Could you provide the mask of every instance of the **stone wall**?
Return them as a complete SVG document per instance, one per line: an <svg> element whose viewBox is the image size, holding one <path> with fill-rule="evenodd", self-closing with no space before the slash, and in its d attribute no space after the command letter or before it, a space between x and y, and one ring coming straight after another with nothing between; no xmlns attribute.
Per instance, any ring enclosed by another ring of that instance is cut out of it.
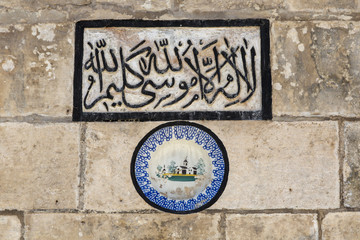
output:
<svg viewBox="0 0 360 240"><path fill-rule="evenodd" d="M319 1L299 0L258 0L254 1L244 0L132 0L0 0L0 220L0 239L279 239L360 239L360 57L360 4L354 0L323 0ZM268 18L271 25L271 68L273 87L273 121L196 121L214 131L223 142L229 154L230 168L229 179L225 192L213 206L199 213L184 215L168 214L152 209L136 192L129 175L131 156L139 140L149 131L163 122L100 122L94 123L72 122L72 105L75 22L88 19L145 19L156 20L191 19L236 19L241 18Z"/></svg>

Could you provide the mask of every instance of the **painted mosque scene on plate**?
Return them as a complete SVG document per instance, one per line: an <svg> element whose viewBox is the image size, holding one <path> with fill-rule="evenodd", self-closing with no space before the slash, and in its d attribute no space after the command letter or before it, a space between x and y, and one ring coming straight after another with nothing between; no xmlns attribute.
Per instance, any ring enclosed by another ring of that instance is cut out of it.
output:
<svg viewBox="0 0 360 240"><path fill-rule="evenodd" d="M226 151L223 145L213 132L201 125L187 122L174 122L164 124L156 128L144 137L135 150L132 161L131 171L135 187L144 200L154 207L164 211L176 213L188 213L200 211L210 206L218 199L225 187L229 168Z"/></svg>

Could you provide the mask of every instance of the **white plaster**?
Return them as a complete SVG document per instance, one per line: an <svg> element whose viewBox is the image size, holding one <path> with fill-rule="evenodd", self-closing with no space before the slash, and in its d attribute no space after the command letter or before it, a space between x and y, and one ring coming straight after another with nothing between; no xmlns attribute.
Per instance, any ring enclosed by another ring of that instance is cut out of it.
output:
<svg viewBox="0 0 360 240"><path fill-rule="evenodd" d="M0 27L0 33L4 33L9 32L11 31L6 27Z"/></svg>
<svg viewBox="0 0 360 240"><path fill-rule="evenodd" d="M306 26L303 28L302 29L302 33L305 34L307 33L308 29Z"/></svg>
<svg viewBox="0 0 360 240"><path fill-rule="evenodd" d="M31 35L36 36L37 32L37 28L34 26L31 27L32 33L33 34Z"/></svg>
<svg viewBox="0 0 360 240"><path fill-rule="evenodd" d="M56 50L58 45L57 44L54 44L46 46L47 49L55 49Z"/></svg>
<svg viewBox="0 0 360 240"><path fill-rule="evenodd" d="M292 39L293 42L297 44L301 43L300 42L298 37L298 33L296 29L294 28L292 28L288 31L287 36L288 38Z"/></svg>
<svg viewBox="0 0 360 240"><path fill-rule="evenodd" d="M300 43L298 46L298 50L302 52L303 52L305 48L303 43Z"/></svg>
<svg viewBox="0 0 360 240"><path fill-rule="evenodd" d="M331 27L329 23L325 22L319 22L321 23L317 24L317 27L325 29L331 29Z"/></svg>
<svg viewBox="0 0 360 240"><path fill-rule="evenodd" d="M281 72L281 74L283 74L285 78L285 79L289 79L289 77L293 75L292 71L291 70L291 65L292 67L291 63L288 62L284 65L286 66L283 66L284 71Z"/></svg>
<svg viewBox="0 0 360 240"><path fill-rule="evenodd" d="M148 10L150 10L152 7L152 1L150 0L146 0L142 6L144 8Z"/></svg>
<svg viewBox="0 0 360 240"><path fill-rule="evenodd" d="M341 15L337 17L339 18L339 19L347 21L352 19L354 17L351 16Z"/></svg>
<svg viewBox="0 0 360 240"><path fill-rule="evenodd" d="M33 36L37 36L37 38L41 40L50 42L54 40L55 34L54 29L55 31L56 25L54 24L39 24L37 25L32 27L32 34Z"/></svg>
<svg viewBox="0 0 360 240"><path fill-rule="evenodd" d="M313 231L312 233L316 240L317 239L319 238L319 232L316 230L319 229L317 217L315 215L312 220L313 226L312 231Z"/></svg>
<svg viewBox="0 0 360 240"><path fill-rule="evenodd" d="M353 100L354 99L350 96L347 96L345 99L345 101L349 101L348 102Z"/></svg>
<svg viewBox="0 0 360 240"><path fill-rule="evenodd" d="M279 83L275 83L274 85L274 89L280 91L282 89L282 85Z"/></svg>
<svg viewBox="0 0 360 240"><path fill-rule="evenodd" d="M316 82L318 83L322 83L323 81L324 80L320 78L316 78Z"/></svg>
<svg viewBox="0 0 360 240"><path fill-rule="evenodd" d="M11 72L15 67L14 63L12 59L7 59L7 61L6 59L2 65L3 70L9 72Z"/></svg>
<svg viewBox="0 0 360 240"><path fill-rule="evenodd" d="M48 71L52 70L52 66L50 62L47 60L46 60L43 62L47 65L46 66L45 70Z"/></svg>
<svg viewBox="0 0 360 240"><path fill-rule="evenodd" d="M24 26L19 24L15 24L17 25L14 25L14 28L19 31L23 31L24 30Z"/></svg>

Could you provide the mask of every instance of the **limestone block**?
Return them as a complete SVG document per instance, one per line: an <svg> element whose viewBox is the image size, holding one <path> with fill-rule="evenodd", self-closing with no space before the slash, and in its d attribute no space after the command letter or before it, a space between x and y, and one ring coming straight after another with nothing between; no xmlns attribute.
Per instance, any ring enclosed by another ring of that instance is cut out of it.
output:
<svg viewBox="0 0 360 240"><path fill-rule="evenodd" d="M190 12L207 12L212 11L219 12L217 11L236 10L242 10L246 9L247 11L251 10L256 11L263 10L280 9L284 7L283 1L277 0L273 1L269 0L255 0L257 1L243 0L238 1L236 0L225 0L221 1L211 0L199 0L195 1L189 0L184 0L182 1L177 1L179 5L180 9Z"/></svg>
<svg viewBox="0 0 360 240"><path fill-rule="evenodd" d="M28 0L30 1L16 0L9 1L7 0L0 0L0 7L2 7L12 9L37 10L46 7L60 5L67 5L71 4L76 5L83 5L90 4L92 0L38 0L34 1Z"/></svg>
<svg viewBox="0 0 360 240"><path fill-rule="evenodd" d="M86 173L85 196L85 209L89 209L109 211L123 210L128 211L136 209L153 209L139 195L136 191L130 175L130 165L133 152L139 141L153 128L159 124L154 122L140 123L120 122L122 123L89 123L87 127L86 138L86 148L87 156Z"/></svg>
<svg viewBox="0 0 360 240"><path fill-rule="evenodd" d="M343 0L339 1L335 0L322 0L318 1L304 0L299 1L293 0L287 0L286 3L287 9L291 11L302 11L317 12L327 10L329 9L333 11L340 10L338 11L345 10L356 10L357 5L355 0Z"/></svg>
<svg viewBox="0 0 360 240"><path fill-rule="evenodd" d="M358 70L360 66L360 25L355 22L274 22L271 30L272 44L271 54L273 90L273 112L274 116L290 115L295 116L360 116L360 73Z"/></svg>
<svg viewBox="0 0 360 240"><path fill-rule="evenodd" d="M250 214L246 215L230 214L226 214L226 240L237 239L247 240L260 239L302 239L317 240L318 238L317 216L312 214Z"/></svg>
<svg viewBox="0 0 360 240"><path fill-rule="evenodd" d="M30 27L31 32L27 32L27 38L26 49L24 53L25 64L24 69L25 80L24 85L24 96L26 100L26 111L28 114L35 113L52 116L71 116L72 102L74 43L74 24L37 24Z"/></svg>
<svg viewBox="0 0 360 240"><path fill-rule="evenodd" d="M344 191L343 195L344 199L344 203L346 207L360 207L360 179L359 175L360 169L360 122L345 122L345 157L343 170L344 182Z"/></svg>
<svg viewBox="0 0 360 240"><path fill-rule="evenodd" d="M306 209L327 208L339 208L339 170L337 124L333 122L283 122L231 121L229 122L206 122L205 126L209 127L223 142L227 150L229 159L229 179L224 192L220 198L211 208L216 209L263 209L286 208Z"/></svg>
<svg viewBox="0 0 360 240"><path fill-rule="evenodd" d="M226 189L220 198L211 208L216 209L259 209L292 208L302 209L307 208L335 208L339 206L339 172L337 122L287 122L243 121L196 121L209 128L222 140L228 153L230 169L229 178ZM130 168L131 158L137 144L150 130L162 123L156 122L120 122L116 123L89 123L86 136L87 154L87 161L85 195L85 209L109 211L145 209L152 209L141 198L137 193L132 183L130 175Z"/></svg>
<svg viewBox="0 0 360 240"><path fill-rule="evenodd" d="M129 11L127 15L125 11L120 11L112 6L102 5L96 5L96 7L90 6L86 6L80 7L82 8L72 6L68 6L67 15L69 21L74 21L74 22L86 19L87 20L95 20L104 19L104 15L108 19L129 19L133 18L132 13L134 11Z"/></svg>
<svg viewBox="0 0 360 240"><path fill-rule="evenodd" d="M37 209L45 209L54 208L58 209L69 208L76 208L77 204L77 191L79 167L79 125L70 123L64 124L39 124L17 123L0 123L0 130L0 209L16 209L20 210Z"/></svg>
<svg viewBox="0 0 360 240"><path fill-rule="evenodd" d="M17 216L12 216L0 215L0 239L5 240L14 240L18 239L19 240L21 236L21 224Z"/></svg>
<svg viewBox="0 0 360 240"><path fill-rule="evenodd" d="M1 88L0 101L1 106L0 111L0 116L6 117L23 116L34 114L50 116L71 116L72 103L72 99L74 43L74 26L65 24L38 24L36 25L24 25L4 26L0 32L0 41L2 46L0 61L1 66L0 71L0 84Z"/></svg>
<svg viewBox="0 0 360 240"><path fill-rule="evenodd" d="M85 240L96 239L126 239L130 240L135 239L176 239L180 240L201 239L220 239L220 234L218 230L220 218L220 214L196 214L184 215L162 214L111 214L107 215L103 214L44 214L30 214L25 216L26 230L25 239L29 240L38 239L45 239L49 240L62 239L70 239L74 240L79 239Z"/></svg>
<svg viewBox="0 0 360 240"><path fill-rule="evenodd" d="M345 240L360 239L360 216L359 212L342 212L337 213L330 213L326 215L322 222L322 240Z"/></svg>
<svg viewBox="0 0 360 240"><path fill-rule="evenodd" d="M20 25L14 26L2 26L0 29L0 99L0 116L11 116L12 114L16 115L16 109L21 109L25 107L25 103L22 92L23 92L23 72L24 58L22 52L19 51L19 49L23 49L25 44L23 31L20 30L24 28Z"/></svg>
<svg viewBox="0 0 360 240"><path fill-rule="evenodd" d="M117 6L122 7L132 8L133 10L142 11L159 11L166 10L171 8L171 0L137 0L133 1L121 0L95 0L96 3L105 3L112 4Z"/></svg>

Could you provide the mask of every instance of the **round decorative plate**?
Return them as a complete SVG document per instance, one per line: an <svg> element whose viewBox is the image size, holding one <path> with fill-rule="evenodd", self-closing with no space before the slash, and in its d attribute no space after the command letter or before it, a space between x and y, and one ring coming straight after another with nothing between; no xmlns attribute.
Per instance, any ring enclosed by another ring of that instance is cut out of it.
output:
<svg viewBox="0 0 360 240"><path fill-rule="evenodd" d="M214 204L221 194L226 186L229 168L227 154L224 146L218 137L206 127L195 123L179 121L180 122L172 122L161 125L149 132L140 142L136 148L132 158L131 169L131 175L135 188L145 201L155 208L168 212L186 214L200 211Z"/></svg>

